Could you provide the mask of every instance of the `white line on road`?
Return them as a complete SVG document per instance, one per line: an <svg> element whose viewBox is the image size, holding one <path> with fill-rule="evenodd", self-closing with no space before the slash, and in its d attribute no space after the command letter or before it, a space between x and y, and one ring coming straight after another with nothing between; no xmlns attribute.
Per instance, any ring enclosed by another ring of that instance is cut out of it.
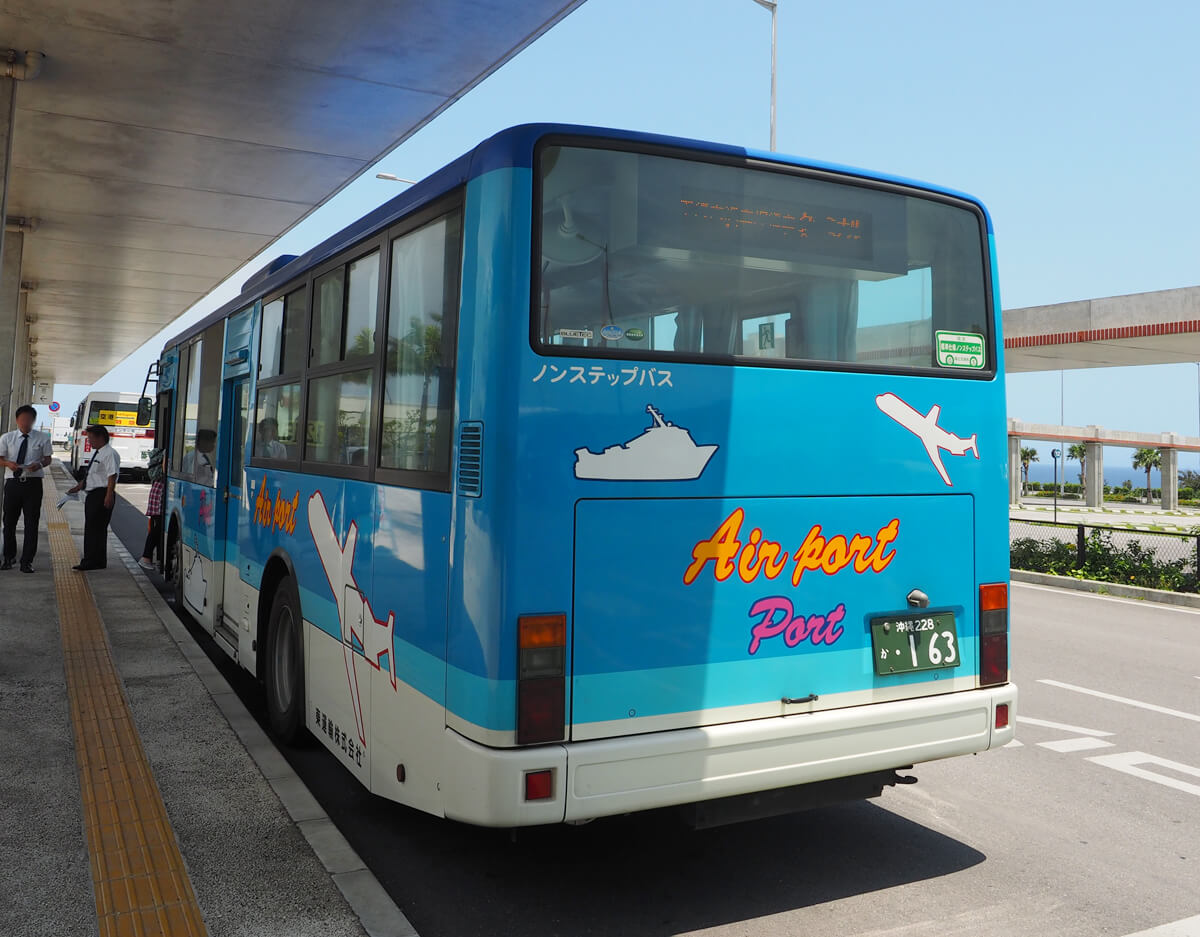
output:
<svg viewBox="0 0 1200 937"><path fill-rule="evenodd" d="M1017 716L1016 720L1018 723L1070 732L1079 735L1098 737L1105 737L1113 735L1113 733L1085 728L1068 724L1064 724L1022 716Z"/></svg>
<svg viewBox="0 0 1200 937"><path fill-rule="evenodd" d="M1085 737L1038 743L1039 746L1060 753L1066 753L1113 746L1113 743L1095 738Z"/></svg>
<svg viewBox="0 0 1200 937"><path fill-rule="evenodd" d="M1041 679L1039 683L1049 685L1116 702L1200 723L1200 715L1179 711L1132 699L1114 695L1053 680Z"/></svg>
<svg viewBox="0 0 1200 937"><path fill-rule="evenodd" d="M1200 778L1200 769L1136 751L1092 757L1086 760L1138 777L1198 796L1200 796L1200 785L1187 782L1138 767L1144 764L1152 764L1161 766L1182 774L1187 774ZM1200 934L1200 930L1185 933Z"/></svg>
<svg viewBox="0 0 1200 937"><path fill-rule="evenodd" d="M1190 918L1163 925L1128 935L1126 937L1197 937L1200 933L1200 915Z"/></svg>

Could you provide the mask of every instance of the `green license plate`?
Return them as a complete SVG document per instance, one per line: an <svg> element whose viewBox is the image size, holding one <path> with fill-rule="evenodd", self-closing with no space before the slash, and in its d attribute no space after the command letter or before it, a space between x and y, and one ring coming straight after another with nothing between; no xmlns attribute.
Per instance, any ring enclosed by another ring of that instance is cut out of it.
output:
<svg viewBox="0 0 1200 937"><path fill-rule="evenodd" d="M954 614L950 612L924 612L873 618L870 622L876 674L884 675L958 667L961 662Z"/></svg>

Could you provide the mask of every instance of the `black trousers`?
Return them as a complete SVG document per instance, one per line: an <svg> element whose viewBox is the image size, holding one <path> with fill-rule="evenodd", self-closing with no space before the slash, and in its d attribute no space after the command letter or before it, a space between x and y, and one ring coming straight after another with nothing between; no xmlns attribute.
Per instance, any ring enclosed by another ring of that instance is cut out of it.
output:
<svg viewBox="0 0 1200 937"><path fill-rule="evenodd" d="M161 540L163 515L153 515L149 517L147 538L142 553L142 558L153 559L156 554L160 562L163 561Z"/></svg>
<svg viewBox="0 0 1200 937"><path fill-rule="evenodd" d="M107 488L98 488L87 491L84 504L84 547L81 565L93 568L104 568L108 564L106 551L108 526L113 510L104 505Z"/></svg>
<svg viewBox="0 0 1200 937"><path fill-rule="evenodd" d="M38 530L43 494L41 477L24 480L10 478L4 483L3 504L3 558L11 563L16 557L16 526L18 517L24 517L24 533L20 563L24 565L31 564L37 551L38 539Z"/></svg>

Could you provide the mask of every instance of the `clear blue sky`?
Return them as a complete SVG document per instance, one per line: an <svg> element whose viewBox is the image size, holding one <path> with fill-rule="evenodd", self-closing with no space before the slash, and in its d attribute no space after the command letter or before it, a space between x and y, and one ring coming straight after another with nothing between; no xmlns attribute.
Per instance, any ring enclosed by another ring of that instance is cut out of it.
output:
<svg viewBox="0 0 1200 937"><path fill-rule="evenodd" d="M1001 301L1010 308L1200 284L1200 187L1195 181L1200 145L1195 96L1200 86L1200 4L1009 0L1003 4L867 0L841 4L780 0L778 19L778 150L928 180L972 193L989 205L997 234ZM668 133L760 147L768 145L770 15L750 0L588 0L583 6L384 160L376 169L419 179L506 125L537 120L589 123ZM1061 409L1067 424L1200 434L1197 369L1190 365L1066 373ZM96 383L98 389L137 390L166 337L230 299L247 273L278 253L298 253L397 192L396 184L375 180L371 171L181 319ZM1030 422L1059 422L1059 373L1009 377L1009 414ZM59 384L55 393L65 408L74 406L87 388ZM1129 461L1122 450L1108 450L1109 464Z"/></svg>

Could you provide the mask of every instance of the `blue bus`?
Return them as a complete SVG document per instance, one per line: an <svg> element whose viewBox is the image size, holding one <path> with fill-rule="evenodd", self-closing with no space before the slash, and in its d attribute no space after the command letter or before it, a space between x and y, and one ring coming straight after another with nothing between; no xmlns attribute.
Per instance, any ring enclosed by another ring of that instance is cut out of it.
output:
<svg viewBox="0 0 1200 937"><path fill-rule="evenodd" d="M158 425L169 456L164 534L178 601L235 661L263 682L273 731L286 742L310 732L370 791L430 813L488 827L564 823L677 805L701 825L879 794L916 763L995 748L1012 741L1017 691L1009 679L1005 396L992 230L983 205L967 196L911 181L726 145L573 125L523 125L500 133L299 257L283 256L246 281L240 297L167 343L159 362Z"/></svg>

